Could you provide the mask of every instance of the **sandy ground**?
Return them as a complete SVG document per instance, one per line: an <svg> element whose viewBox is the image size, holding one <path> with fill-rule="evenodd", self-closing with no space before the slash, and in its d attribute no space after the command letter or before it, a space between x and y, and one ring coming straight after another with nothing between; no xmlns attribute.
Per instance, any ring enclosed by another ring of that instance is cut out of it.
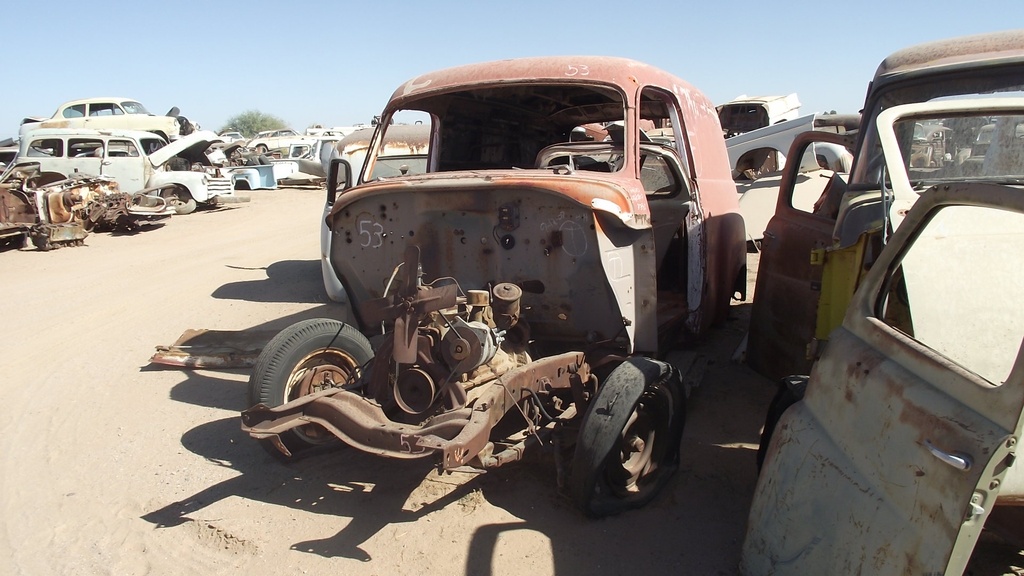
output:
<svg viewBox="0 0 1024 576"><path fill-rule="evenodd" d="M93 234L85 246L44 253L28 250L1 251L4 344L0 348L0 574L156 574L508 574L734 574L755 479L754 453L772 385L729 359L743 335L750 304L735 304L732 317L695 350L710 361L703 383L690 397L681 469L663 495L645 509L604 520L586 520L556 491L553 462L543 456L484 474L469 473L437 474L426 461L387 461L348 448L317 454L283 466L239 430L238 412L247 407L246 370L178 370L148 364L157 344L170 344L187 328L234 330L280 328L300 319L323 316L344 318L345 311L325 298L320 277L317 229L323 194L318 190L253 191L251 204L183 216L130 235ZM1000 560L1021 561L1015 551L999 548ZM751 256L751 283L757 260ZM976 574L1004 573L994 568Z"/></svg>

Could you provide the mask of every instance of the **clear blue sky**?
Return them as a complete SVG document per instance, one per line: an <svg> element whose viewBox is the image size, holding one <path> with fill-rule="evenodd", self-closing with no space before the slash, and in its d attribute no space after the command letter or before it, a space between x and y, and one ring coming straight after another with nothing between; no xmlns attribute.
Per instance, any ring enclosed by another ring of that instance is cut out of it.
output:
<svg viewBox="0 0 1024 576"><path fill-rule="evenodd" d="M653 2L590 0L567 2L524 0L514 2L305 0L232 2L180 0L173 2L98 0L85 3L40 0L2 3L5 87L0 102L0 138L16 135L23 116L49 116L66 100L97 96L121 96L137 99L157 115L174 106L205 128L218 130L229 117L251 108L274 115L300 131L314 122L327 126L368 123L399 84L424 72L462 64L525 56L558 55L612 55L641 60L671 72L698 87L717 105L744 93L754 95L799 93L804 113L825 111L858 112L867 84L879 62L890 52L921 42L969 34L1024 27L1020 0L911 2L907 0L847 2L770 2L749 0Z"/></svg>

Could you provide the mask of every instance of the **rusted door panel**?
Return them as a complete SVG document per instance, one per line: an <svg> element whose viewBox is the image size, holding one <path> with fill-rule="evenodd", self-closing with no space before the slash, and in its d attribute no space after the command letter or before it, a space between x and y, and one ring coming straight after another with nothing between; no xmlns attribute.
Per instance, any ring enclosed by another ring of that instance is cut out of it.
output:
<svg viewBox="0 0 1024 576"><path fill-rule="evenodd" d="M815 142L845 143L844 136L819 132L808 132L797 137L789 151L787 167L782 180L775 214L769 222L762 241L748 341L748 362L753 369L773 379L792 374L808 374L811 365L806 350L814 335L820 288L810 258L812 250L830 245L835 225L835 218L802 211L793 207L793 195L799 176L798 170L803 151Z"/></svg>
<svg viewBox="0 0 1024 576"><path fill-rule="evenodd" d="M831 236L833 221L804 214L788 209L771 220L763 241L751 317L748 345L748 362L753 369L773 379L792 374L808 374L811 363L806 356L806 345L813 339L819 291L812 285L811 250L823 247Z"/></svg>
<svg viewBox="0 0 1024 576"><path fill-rule="evenodd" d="M965 219L943 221L935 207L956 204L986 204L1024 213L1024 200L1014 188L989 185L954 185L926 192L858 289L842 326L833 333L827 348L813 369L805 398L786 411L775 430L755 492L741 563L743 574L961 574L985 520L1010 475L1024 407L1024 361L1020 353L1022 329L1018 313L1002 324L1016 327L1014 335L996 325L1003 340L979 343L1003 358L1002 364L993 362L983 353L962 350L979 345L967 334L960 340L928 331L945 321L927 298L916 309L911 276L922 271L922 256L909 241L931 246L922 252L939 274L944 267L952 281L942 284L949 308L967 299L966 318L977 315L971 294L956 294L958 263L973 261L991 242L1016 243L1021 235L1020 214L1015 227L998 219L987 221L1004 227L984 239L955 234ZM1019 285L1024 267L1021 257L1013 256L999 275L972 273L990 279L989 292L1004 286L1007 273ZM1006 310L1000 299L979 293L991 311ZM902 305L917 313L901 317L892 310ZM953 206L963 214L974 215L973 209ZM903 273L911 290L901 288ZM946 248L939 259L933 250Z"/></svg>
<svg viewBox="0 0 1024 576"><path fill-rule="evenodd" d="M943 574L962 526L968 539L975 539L984 521L983 515L973 516L972 499L978 497L977 510L988 511L995 499L986 486L978 486L984 478L992 478L1007 457L1010 432L992 424L983 414L965 409L958 399L947 395L854 334L840 328L829 345L846 352L840 361L819 361L805 399L785 413L777 428L758 483L742 560L743 574ZM960 471L929 452L929 442L935 449L972 456L974 463L970 470ZM878 344L909 346L894 331L868 326ZM931 363L933 372L941 370L940 361L915 350L916 359ZM977 387L979 383L957 376L955 386ZM818 393L823 386L836 386L828 395Z"/></svg>

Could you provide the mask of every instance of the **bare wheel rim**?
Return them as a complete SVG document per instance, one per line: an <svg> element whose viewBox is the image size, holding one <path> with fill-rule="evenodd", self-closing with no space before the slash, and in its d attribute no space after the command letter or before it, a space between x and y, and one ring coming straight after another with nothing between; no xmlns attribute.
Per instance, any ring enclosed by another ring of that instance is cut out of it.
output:
<svg viewBox="0 0 1024 576"><path fill-rule="evenodd" d="M297 363L290 375L284 390L284 401L288 402L322 390L339 387L358 378L360 366L354 358L343 350L332 348L321 348L307 355ZM310 424L293 429L294 433L309 444L321 444L335 437L318 424Z"/></svg>
<svg viewBox="0 0 1024 576"><path fill-rule="evenodd" d="M627 496L639 493L641 489L639 485L643 478L655 470L657 466L653 456L657 434L657 419L644 407L649 398L642 398L623 428L618 444L618 459L611 462L608 471L609 485L615 493L621 496Z"/></svg>

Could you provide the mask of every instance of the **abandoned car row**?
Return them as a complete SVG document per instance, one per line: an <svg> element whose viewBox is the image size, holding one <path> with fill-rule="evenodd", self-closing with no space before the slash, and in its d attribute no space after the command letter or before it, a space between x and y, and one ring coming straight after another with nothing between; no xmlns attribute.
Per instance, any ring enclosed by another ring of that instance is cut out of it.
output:
<svg viewBox="0 0 1024 576"><path fill-rule="evenodd" d="M1024 505L1024 478L1012 464L1024 421L1024 362L1020 352L1024 310L1000 305L1008 287L1024 285L1019 250L1024 224L1024 30L933 42L894 53L878 66L860 115L800 114L797 97L741 97L718 107L687 81L632 59L587 56L528 58L468 65L423 74L398 87L371 127L262 135L250 141L202 130L173 109L165 116L147 115L140 104L123 99L75 101L23 128L15 156L0 179L0 239L29 237L39 249L79 243L92 227L130 227L202 208L246 201L238 192L306 182L324 193L320 260L326 294L350 309L351 325L330 317L301 321L276 334L253 361L242 429L281 458L334 442L390 458L432 458L440 471L464 467L497 469L545 446L556 460L555 482L587 516L604 516L644 505L656 497L678 467L687 407L686 367L667 360L671 351L687 347L728 315L731 299L754 299L742 356L753 369L778 383L758 452L759 473L739 565L743 574L961 573L994 506ZM761 252L754 296L746 293L747 250ZM145 123L134 126L98 123L134 115Z"/></svg>

